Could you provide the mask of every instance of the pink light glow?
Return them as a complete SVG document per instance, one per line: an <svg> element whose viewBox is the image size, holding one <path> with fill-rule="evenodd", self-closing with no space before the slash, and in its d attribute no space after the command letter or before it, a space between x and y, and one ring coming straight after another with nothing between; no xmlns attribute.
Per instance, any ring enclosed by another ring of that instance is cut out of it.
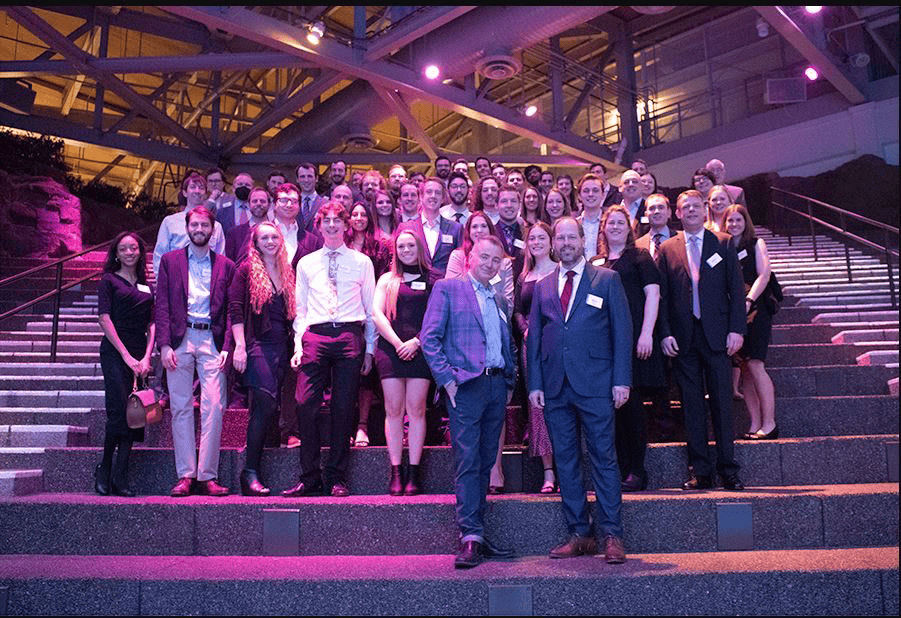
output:
<svg viewBox="0 0 901 618"><path fill-rule="evenodd" d="M812 15L818 13L822 10L823 6L805 6L805 9L807 13Z"/></svg>
<svg viewBox="0 0 901 618"><path fill-rule="evenodd" d="M440 70L437 65L431 64L426 67L424 71L425 76L430 80L434 80L438 78L440 74Z"/></svg>
<svg viewBox="0 0 901 618"><path fill-rule="evenodd" d="M810 66L811 67L806 68L804 72L805 76L811 81L814 81L818 79L819 75L818 71L814 67Z"/></svg>

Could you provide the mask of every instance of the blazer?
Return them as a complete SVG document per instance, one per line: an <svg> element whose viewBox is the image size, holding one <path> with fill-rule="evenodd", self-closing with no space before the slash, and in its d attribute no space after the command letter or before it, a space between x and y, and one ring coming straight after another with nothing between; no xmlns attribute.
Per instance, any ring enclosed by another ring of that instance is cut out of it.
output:
<svg viewBox="0 0 901 618"><path fill-rule="evenodd" d="M543 390L546 398L555 398L561 394L565 377L579 396L612 398L612 386L632 386L632 321L624 289L617 272L587 264L574 295L569 317L565 321L558 290L559 267L550 275L537 282L534 289L530 316L527 346L528 391Z"/></svg>
<svg viewBox="0 0 901 618"><path fill-rule="evenodd" d="M222 202L216 212L216 220L222 225L223 233L227 235L230 231L238 225L235 219L236 215L236 208L237 198L231 197L232 198Z"/></svg>
<svg viewBox="0 0 901 618"><path fill-rule="evenodd" d="M429 299L421 330L422 352L439 388L453 381L462 384L481 375L485 368L486 344L484 326L478 302L469 275L464 275L458 278L437 280ZM516 367L513 354L510 329L511 309L503 296L495 291L495 298L502 315L502 351L505 363L504 373L508 388L512 389L515 383Z"/></svg>
<svg viewBox="0 0 901 618"><path fill-rule="evenodd" d="M455 222L447 220L439 215L439 236L434 255L429 254L429 264L432 269L442 274L446 272L449 258L453 250L462 246L463 227ZM423 229L421 216L417 218L400 224L396 233L406 230L411 231L419 237L428 252L428 248Z"/></svg>
<svg viewBox="0 0 901 618"><path fill-rule="evenodd" d="M650 248L654 241L651 239L650 228L648 227L647 233L635 239L635 248L643 249L651 253L656 262L658 255L655 255ZM675 236L677 232L671 228L669 228L669 236L666 240Z"/></svg>
<svg viewBox="0 0 901 618"><path fill-rule="evenodd" d="M236 266L242 262L246 256L247 250L247 240L251 230L251 226L249 222L232 228L226 233L225 250L225 255L234 262Z"/></svg>
<svg viewBox="0 0 901 618"><path fill-rule="evenodd" d="M746 331L745 296L743 279L735 248L730 246L728 234L717 234L705 229L703 239L701 257L699 291L701 316L700 321L708 344L713 351L725 351L727 334L732 332L744 335ZM692 283L685 242L685 232L679 232L661 245L656 262L661 273L661 306L658 318L661 339L670 336L674 336L681 351L688 350L692 339L694 320L692 308Z"/></svg>
<svg viewBox="0 0 901 618"><path fill-rule="evenodd" d="M308 218L303 217L303 202L304 196L299 197L301 207L297 217L299 225L309 231L315 231L315 217L320 207L329 201L329 198L325 196L317 194L312 202Z"/></svg>
<svg viewBox="0 0 901 618"><path fill-rule="evenodd" d="M156 297L154 316L156 327L156 339L160 349L167 345L175 349L179 346L185 334L187 327L188 283L188 253L190 247L169 252L163 256L157 278ZM227 313L228 307L228 289L235 270L234 263L226 257L210 251L212 266L210 289L210 308L213 338L218 350L225 350L228 327Z"/></svg>
<svg viewBox="0 0 901 618"><path fill-rule="evenodd" d="M725 187L731 198L734 203L740 204L747 207L745 194L743 189L739 186L726 184Z"/></svg>

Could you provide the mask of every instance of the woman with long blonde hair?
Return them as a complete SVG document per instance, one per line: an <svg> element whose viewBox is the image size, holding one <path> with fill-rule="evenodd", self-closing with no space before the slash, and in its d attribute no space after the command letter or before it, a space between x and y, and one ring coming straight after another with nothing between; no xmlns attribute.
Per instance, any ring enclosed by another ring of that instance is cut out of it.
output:
<svg viewBox="0 0 901 618"><path fill-rule="evenodd" d="M431 377L431 373L422 353L419 333L434 279L427 263L426 249L419 237L409 231L402 231L394 236L394 257L391 269L379 278L374 295L373 317L380 336L375 355L375 363L381 380L386 413L385 434L391 468L388 494L413 496L421 493L420 462L425 440L426 428L425 408ZM408 446L409 450L409 465L406 476L402 472L403 424L405 413L409 420Z"/></svg>
<svg viewBox="0 0 901 618"><path fill-rule="evenodd" d="M276 225L265 221L257 225L248 237L247 257L238 268L229 289L229 313L234 343L233 364L236 371L243 374L243 381L250 391L250 415L247 432L246 464L240 475L241 494L251 496L267 496L271 491L258 479L263 446L267 430L277 415L280 388L292 354L293 337L292 324L296 311L294 274L287 257L284 237Z"/></svg>

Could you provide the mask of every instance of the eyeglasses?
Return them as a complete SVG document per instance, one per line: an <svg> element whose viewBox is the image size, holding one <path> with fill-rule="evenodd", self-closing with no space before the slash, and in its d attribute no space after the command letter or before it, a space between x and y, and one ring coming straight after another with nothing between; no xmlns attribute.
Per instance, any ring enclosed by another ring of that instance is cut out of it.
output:
<svg viewBox="0 0 901 618"><path fill-rule="evenodd" d="M280 197L276 199L276 203L280 205L299 204L299 198L284 198Z"/></svg>

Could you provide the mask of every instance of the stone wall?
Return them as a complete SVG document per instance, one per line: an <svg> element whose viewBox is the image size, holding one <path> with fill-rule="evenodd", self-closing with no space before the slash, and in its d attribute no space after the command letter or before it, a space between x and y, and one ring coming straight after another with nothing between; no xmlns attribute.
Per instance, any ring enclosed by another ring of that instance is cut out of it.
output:
<svg viewBox="0 0 901 618"><path fill-rule="evenodd" d="M80 251L82 247L81 220L81 201L69 192L64 185L49 177L14 175L0 169L0 256L13 257L41 257L54 258Z"/></svg>

